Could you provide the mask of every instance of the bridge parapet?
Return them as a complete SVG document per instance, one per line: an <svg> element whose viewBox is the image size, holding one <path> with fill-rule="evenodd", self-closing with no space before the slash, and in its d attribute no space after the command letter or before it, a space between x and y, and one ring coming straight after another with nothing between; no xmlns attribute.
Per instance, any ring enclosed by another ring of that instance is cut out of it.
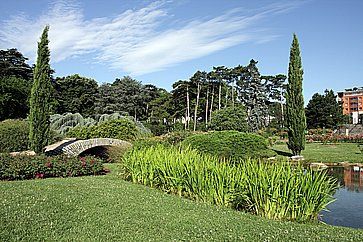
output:
<svg viewBox="0 0 363 242"><path fill-rule="evenodd" d="M126 141L121 140L117 139L107 138L93 138L95 139L81 140L71 139L67 139L62 141L46 147L44 152L48 155L53 155L64 154L68 156L77 156L81 154L83 152L91 148L103 146L132 146L132 144Z"/></svg>

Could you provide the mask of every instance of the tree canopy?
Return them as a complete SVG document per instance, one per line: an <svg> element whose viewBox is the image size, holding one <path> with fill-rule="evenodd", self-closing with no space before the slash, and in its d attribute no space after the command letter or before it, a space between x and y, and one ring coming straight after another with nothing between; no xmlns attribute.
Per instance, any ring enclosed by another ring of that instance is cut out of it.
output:
<svg viewBox="0 0 363 242"><path fill-rule="evenodd" d="M52 71L50 67L50 53L48 45L49 43L48 36L49 26L46 26L43 31L40 42L38 44L37 60L34 72L34 80L33 85L31 90L30 107L30 113L29 117L30 125L29 137L30 141L30 148L36 152L36 153L40 153L47 144L49 140L50 128L50 122L51 100L51 96L53 92L53 88L51 82L51 75Z"/></svg>
<svg viewBox="0 0 363 242"><path fill-rule="evenodd" d="M306 108L306 114L307 124L308 128L335 128L344 121L344 118L341 105L337 100L337 97L332 90L325 90L324 94L315 93L312 97L308 104Z"/></svg>
<svg viewBox="0 0 363 242"><path fill-rule="evenodd" d="M290 59L288 71L288 82L286 94L286 104L287 110L286 114L288 133L289 140L287 145L294 155L300 155L301 151L305 149L305 140L306 120L304 106L304 101L302 91L303 74L302 63L300 55L300 49L297 37L294 33L292 45L290 51Z"/></svg>
<svg viewBox="0 0 363 242"><path fill-rule="evenodd" d="M86 117L94 114L94 111L96 96L98 92L98 85L96 81L90 78L82 77L77 74L65 77L59 77L55 79L55 85L57 102L56 113L62 114L68 112L75 113L79 113Z"/></svg>

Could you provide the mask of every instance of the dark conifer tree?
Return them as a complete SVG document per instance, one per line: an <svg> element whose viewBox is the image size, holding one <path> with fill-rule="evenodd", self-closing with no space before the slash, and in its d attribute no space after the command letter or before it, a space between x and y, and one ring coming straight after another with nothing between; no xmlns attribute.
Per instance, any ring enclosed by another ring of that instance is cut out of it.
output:
<svg viewBox="0 0 363 242"><path fill-rule="evenodd" d="M36 65L34 71L34 80L31 92L30 105L30 113L29 117L30 125L30 131L29 135L30 141L30 149L34 150L36 153L40 153L47 144L48 143L50 128L49 129L50 124L49 119L51 108L51 103L50 105L52 90L51 80L50 57L50 53L48 45L48 36L49 26L46 26L42 34L40 42L38 44L37 60Z"/></svg>
<svg viewBox="0 0 363 242"><path fill-rule="evenodd" d="M294 34L291 48L290 53L290 58L288 74L288 83L286 95L286 116L288 132L288 148L292 151L293 155L300 155L301 151L305 149L305 140L306 120L304 106L304 101L302 91L303 71L298 40L296 35Z"/></svg>

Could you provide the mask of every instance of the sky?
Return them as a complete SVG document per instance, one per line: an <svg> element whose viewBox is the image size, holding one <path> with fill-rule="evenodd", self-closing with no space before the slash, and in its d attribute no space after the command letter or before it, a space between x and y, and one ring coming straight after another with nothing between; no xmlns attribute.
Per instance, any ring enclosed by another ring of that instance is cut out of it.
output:
<svg viewBox="0 0 363 242"><path fill-rule="evenodd" d="M299 40L304 71L304 80L303 84L305 103L317 92L322 93L326 88L338 91L357 86L363 86L363 27L362 0L229 0L163 0L157 1L141 0L13 0L0 0L0 49L16 48L28 58L30 64L35 63L37 46L42 31L46 25L50 25L49 35L51 55L51 65L55 72L55 76L65 76L75 74L95 79L99 83L112 82L117 78L128 75L146 84L151 84L170 90L175 81L189 78L198 70L210 71L213 66L223 65L229 67L248 64L251 59L257 60L260 73L264 75L287 74L290 49L293 33L297 34Z"/></svg>

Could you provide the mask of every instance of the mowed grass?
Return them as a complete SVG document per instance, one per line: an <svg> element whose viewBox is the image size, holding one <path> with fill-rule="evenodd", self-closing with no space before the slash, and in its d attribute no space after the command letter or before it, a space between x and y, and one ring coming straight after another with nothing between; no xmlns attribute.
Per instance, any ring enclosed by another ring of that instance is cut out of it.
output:
<svg viewBox="0 0 363 242"><path fill-rule="evenodd" d="M361 241L363 237L363 230L354 229L318 224L302 224L274 221L236 211L231 209L195 202L142 186L123 181L116 174L118 164L112 164L108 166L113 172L105 176L68 178L53 178L38 180L0 182L0 192L1 196L0 207L0 241L157 241L183 240L192 241L321 241Z"/></svg>
<svg viewBox="0 0 363 242"><path fill-rule="evenodd" d="M363 155L356 144L352 143L336 143L332 144L312 143L307 143L304 151L302 151L302 155L304 156L305 160L313 162L356 162L363 163ZM272 147L279 154L285 156L291 155L291 153L288 149L286 144L279 144Z"/></svg>

